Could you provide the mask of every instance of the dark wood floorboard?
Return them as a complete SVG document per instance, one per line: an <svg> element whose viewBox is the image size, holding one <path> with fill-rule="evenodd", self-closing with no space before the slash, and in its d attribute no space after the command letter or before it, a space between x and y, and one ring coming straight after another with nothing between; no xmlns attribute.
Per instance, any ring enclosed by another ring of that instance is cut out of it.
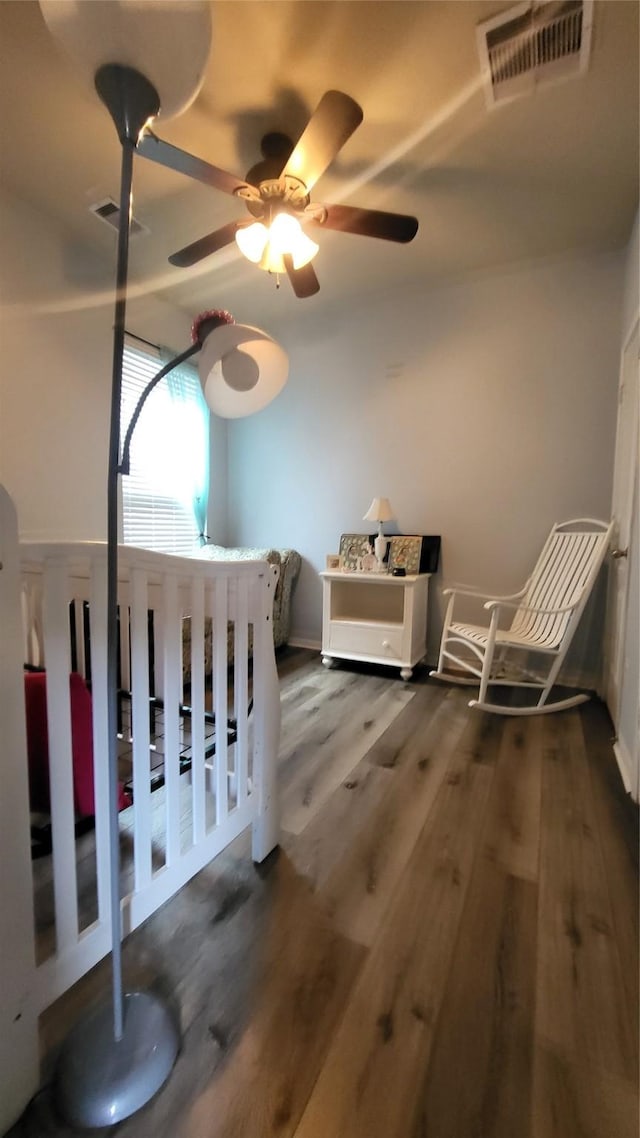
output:
<svg viewBox="0 0 640 1138"><path fill-rule="evenodd" d="M427 1069L412 1132L415 1138L436 1135L440 1138L513 1138L529 1138L535 993L536 931L536 890L533 884L510 875L500 866L480 856L475 866L437 1025L432 1058Z"/></svg>
<svg viewBox="0 0 640 1138"><path fill-rule="evenodd" d="M576 1055L588 1066L631 1081L637 1071L637 1038L625 996L623 972L614 926L584 749L584 738L577 715L559 715L556 720L544 720L544 739L538 919L538 994L536 1014L536 1033L566 1053Z"/></svg>
<svg viewBox="0 0 640 1138"><path fill-rule="evenodd" d="M596 702L584 706L581 723L585 738L585 753L589 770L593 805L615 930L615 936L623 962L632 959L639 943L638 905L629 904L629 897L637 891L638 851L640 847L639 810L625 792L612 748L612 729L608 716ZM629 1008L639 1008L639 969L623 967L623 977Z"/></svg>
<svg viewBox="0 0 640 1138"><path fill-rule="evenodd" d="M408 686L384 668L323 669L318 654L291 648L278 654L283 714L279 786L286 820L280 848L260 867L252 866L249 833L240 837L124 943L126 983L151 988L167 996L180 1020L182 1047L171 1078L149 1105L105 1134L136 1138L638 1138L638 811L625 794L617 771L606 710L597 701L547 717L504 718L468 709L469 689L430 682L419 668ZM82 1010L109 991L110 973L105 960L41 1017L44 1086L10 1133L10 1138L70 1138L75 1133L57 1118L52 1103L51 1078L59 1045Z"/></svg>
<svg viewBox="0 0 640 1138"><path fill-rule="evenodd" d="M297 1138L321 1138L328 1134L367 1138L371 1135L408 1135L421 1075L430 1057L436 1023L446 985L492 775L490 767L455 758L418 836L412 855L346 1006L342 1020L297 1133Z"/></svg>

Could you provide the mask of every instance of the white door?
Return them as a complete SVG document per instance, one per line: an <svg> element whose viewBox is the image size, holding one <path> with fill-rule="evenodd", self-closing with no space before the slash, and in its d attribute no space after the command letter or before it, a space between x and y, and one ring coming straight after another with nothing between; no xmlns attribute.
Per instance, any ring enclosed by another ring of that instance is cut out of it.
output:
<svg viewBox="0 0 640 1138"><path fill-rule="evenodd" d="M637 489L638 473L639 399L639 321L635 325L624 346L622 353L612 513L616 525L614 533L615 550L610 567L609 615L609 649L606 673L606 698L617 736L616 753L625 785L637 801L639 792L638 717L640 702L638 674L639 641L640 637L637 625L639 578L637 559L638 517L639 502Z"/></svg>

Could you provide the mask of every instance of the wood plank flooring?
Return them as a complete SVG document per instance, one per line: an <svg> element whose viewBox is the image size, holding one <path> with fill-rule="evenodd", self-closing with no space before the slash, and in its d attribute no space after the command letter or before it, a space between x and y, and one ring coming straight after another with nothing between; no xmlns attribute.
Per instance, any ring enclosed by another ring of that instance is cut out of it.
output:
<svg viewBox="0 0 640 1138"><path fill-rule="evenodd" d="M509 719L468 710L469 691L432 682L420 668L408 687L384 669L323 670L318 654L290 649L279 656L283 714L280 779L284 825L280 849L260 868L251 864L249 834L241 837L124 943L124 966L128 984L149 986L168 995L180 1020L183 1045L171 1078L148 1107L108 1132L126 1138L638 1138L638 812L622 788L611 746L611 723L598 701L542 718ZM40 1024L46 1084L10 1133L11 1138L69 1138L74 1133L54 1115L50 1079L57 1048L83 1007L109 990L110 970L104 962L47 1011Z"/></svg>

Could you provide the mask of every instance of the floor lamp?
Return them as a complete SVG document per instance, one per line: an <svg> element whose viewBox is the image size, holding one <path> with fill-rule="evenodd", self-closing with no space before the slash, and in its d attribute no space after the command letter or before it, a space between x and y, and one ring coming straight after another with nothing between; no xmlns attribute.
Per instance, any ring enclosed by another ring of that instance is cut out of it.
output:
<svg viewBox="0 0 640 1138"><path fill-rule="evenodd" d="M68 0L41 0L40 6L49 29L67 51L89 69L97 91L115 124L122 147L107 492L107 639L110 901L112 937L112 1000L80 1022L63 1046L56 1074L56 1100L63 1115L72 1125L94 1129L115 1124L144 1106L167 1080L180 1047L178 1028L166 1005L149 992L124 993L122 980L119 834L117 780L117 621L118 475L128 471L130 440L145 399L163 376L201 349L200 374L206 400L213 411L231 417L248 414L266 404L284 386L288 369L286 353L262 331L235 323L229 314L216 310L204 314L194 326L195 342L156 375L141 397L129 427L120 457L120 412L127 290L133 163L137 143L145 126L160 113L164 74L168 77L167 98L162 94L163 116L179 113L192 101L200 86L210 46L210 6L197 0L164 0L161 4L103 0L77 4ZM144 60L145 75L134 66L136 54Z"/></svg>

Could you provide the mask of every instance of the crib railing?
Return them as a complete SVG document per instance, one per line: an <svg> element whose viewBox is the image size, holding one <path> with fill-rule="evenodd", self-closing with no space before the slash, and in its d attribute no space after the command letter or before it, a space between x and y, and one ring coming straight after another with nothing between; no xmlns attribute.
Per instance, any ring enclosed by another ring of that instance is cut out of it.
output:
<svg viewBox="0 0 640 1138"><path fill-rule="evenodd" d="M210 562L121 547L119 551L118 594L122 688L128 692L121 744L132 767L133 806L121 813L121 830L133 852L121 904L125 935L149 916L251 823L253 860L262 861L278 842L275 785L279 727L279 700L271 617L277 571L264 562ZM35 969L32 995L39 1013L107 953L111 942L109 907L107 708L106 697L106 547L101 544L22 544L20 551L25 663L46 668L55 947ZM82 927L76 848L69 676L72 666L87 675L89 658L92 705L95 818L95 920ZM163 764L162 794L152 791L151 768L159 752L150 709L161 707ZM185 618L191 621L190 687L185 693L183 681L182 625ZM213 655L211 675L205 675L204 655L205 624L212 621ZM253 659L249 666L249 628L253 627ZM233 654L228 651L228 628L233 627ZM236 725L232 734L227 730L230 715Z"/></svg>
<svg viewBox="0 0 640 1138"><path fill-rule="evenodd" d="M29 831L29 799L24 704L19 554L15 508L5 489L0 485L0 766L1 773L0 806L0 955L2 966L0 977L0 1134L7 1131L38 1086L38 1022L32 999L32 986L35 969L35 955Z"/></svg>

